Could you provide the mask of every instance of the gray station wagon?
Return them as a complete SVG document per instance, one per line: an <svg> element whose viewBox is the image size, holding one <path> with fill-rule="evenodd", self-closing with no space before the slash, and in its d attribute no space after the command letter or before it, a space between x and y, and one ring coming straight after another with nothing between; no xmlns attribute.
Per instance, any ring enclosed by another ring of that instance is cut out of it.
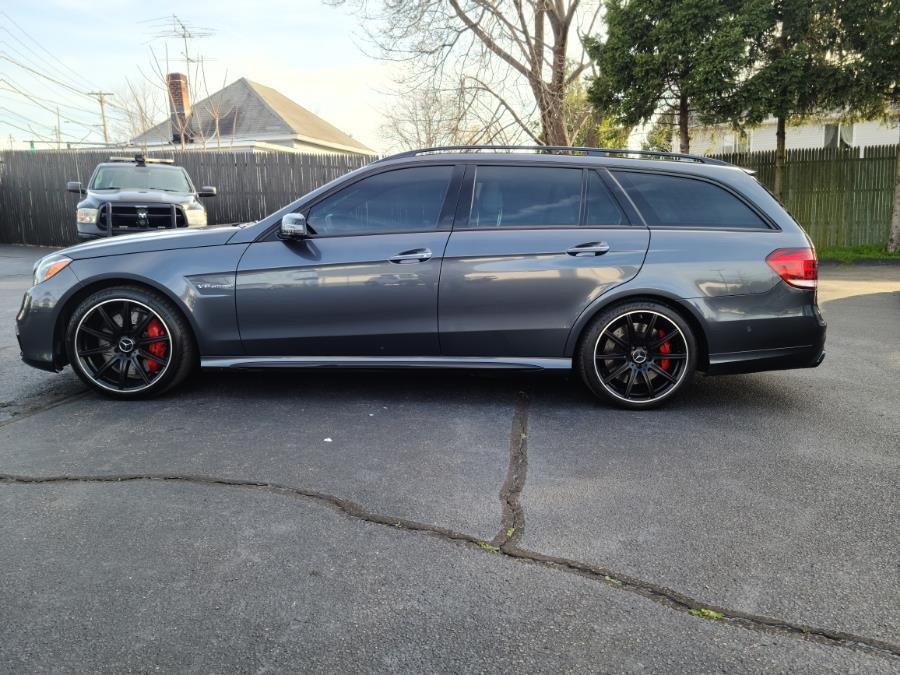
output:
<svg viewBox="0 0 900 675"><path fill-rule="evenodd" d="M584 148L510 147L445 147L408 152L388 157L337 179L256 223L230 227L139 234L85 243L40 259L16 321L24 361L39 368L58 370L69 364L95 390L123 399L158 394L180 383L196 365L206 368L449 368L576 371L598 397L628 408L647 408L669 399L688 384L696 371L716 374L817 366L824 358L825 325L816 303L817 263L813 246L799 225L747 171L723 162L682 154Z"/></svg>

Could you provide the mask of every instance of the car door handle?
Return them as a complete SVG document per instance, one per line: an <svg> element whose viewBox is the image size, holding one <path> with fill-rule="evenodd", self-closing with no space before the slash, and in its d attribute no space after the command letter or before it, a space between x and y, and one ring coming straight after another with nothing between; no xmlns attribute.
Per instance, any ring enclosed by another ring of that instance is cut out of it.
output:
<svg viewBox="0 0 900 675"><path fill-rule="evenodd" d="M421 248L402 252L390 258L390 262L401 264L407 264L427 261L432 257L432 253L430 249L426 248Z"/></svg>
<svg viewBox="0 0 900 675"><path fill-rule="evenodd" d="M571 247L566 251L570 255L579 257L588 256L597 256L605 254L610 250L610 246L605 242L590 242Z"/></svg>

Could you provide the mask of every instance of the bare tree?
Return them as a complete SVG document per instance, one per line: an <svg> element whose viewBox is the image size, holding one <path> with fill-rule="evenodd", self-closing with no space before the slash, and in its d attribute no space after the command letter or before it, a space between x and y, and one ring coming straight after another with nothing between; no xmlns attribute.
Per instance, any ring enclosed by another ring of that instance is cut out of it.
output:
<svg viewBox="0 0 900 675"><path fill-rule="evenodd" d="M401 2L390 0L325 0L334 5L352 5L360 12L364 29L381 58L407 62L416 75L408 81L411 88L441 95L461 90L466 119L478 123L491 122L506 130L506 135L553 145L568 145L570 131L567 125L565 99L569 87L580 79L590 64L582 45L581 36L595 32L601 3L584 0L412 0Z"/></svg>
<svg viewBox="0 0 900 675"><path fill-rule="evenodd" d="M511 144L517 142L521 135L517 122L507 119L504 107L496 101L485 99L477 88L468 87L462 82L456 89L443 91L411 86L404 80L396 81L394 91L390 92L392 103L382 112L387 121L381 129L381 134L396 150L452 145L495 144Z"/></svg>
<svg viewBox="0 0 900 675"><path fill-rule="evenodd" d="M172 115L168 112L174 108L173 93L169 86L167 76L172 71L167 48L161 59L154 49L150 46L149 72L139 68L142 79L138 87L129 83L130 94L128 98L129 107L134 111L128 118L135 117L143 128L131 138L150 128L168 115L174 134L179 137L181 150L189 144L198 144L205 148L211 143L221 148L222 136L227 134L224 123L226 119L231 121L230 128L234 128L236 121L236 112L233 107L226 106L223 101L209 90L204 57L200 56L186 60L188 73L188 97L191 107L191 114L182 116ZM222 88L226 85L227 71L223 77ZM157 121L147 125L147 119Z"/></svg>
<svg viewBox="0 0 900 675"><path fill-rule="evenodd" d="M165 108L162 100L155 88L144 81L133 82L126 78L126 86L116 93L116 100L122 113L121 120L114 129L114 135L127 142L149 130L158 123L165 113Z"/></svg>

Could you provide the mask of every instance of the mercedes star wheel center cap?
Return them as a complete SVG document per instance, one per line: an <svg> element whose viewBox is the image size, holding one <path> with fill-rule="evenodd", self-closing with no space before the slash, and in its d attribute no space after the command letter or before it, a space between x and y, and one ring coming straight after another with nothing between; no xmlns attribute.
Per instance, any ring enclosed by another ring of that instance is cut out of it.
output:
<svg viewBox="0 0 900 675"><path fill-rule="evenodd" d="M135 348L135 343L133 339L129 337L121 337L118 343L119 350L124 353L129 353Z"/></svg>

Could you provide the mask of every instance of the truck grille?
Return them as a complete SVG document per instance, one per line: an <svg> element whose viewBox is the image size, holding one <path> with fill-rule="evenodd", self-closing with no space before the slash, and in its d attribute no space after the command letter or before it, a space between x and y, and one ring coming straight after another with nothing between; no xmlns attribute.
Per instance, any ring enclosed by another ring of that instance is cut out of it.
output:
<svg viewBox="0 0 900 675"><path fill-rule="evenodd" d="M112 233L119 233L171 228L186 227L187 223L182 209L176 205L150 205L106 203L100 209L98 226Z"/></svg>

